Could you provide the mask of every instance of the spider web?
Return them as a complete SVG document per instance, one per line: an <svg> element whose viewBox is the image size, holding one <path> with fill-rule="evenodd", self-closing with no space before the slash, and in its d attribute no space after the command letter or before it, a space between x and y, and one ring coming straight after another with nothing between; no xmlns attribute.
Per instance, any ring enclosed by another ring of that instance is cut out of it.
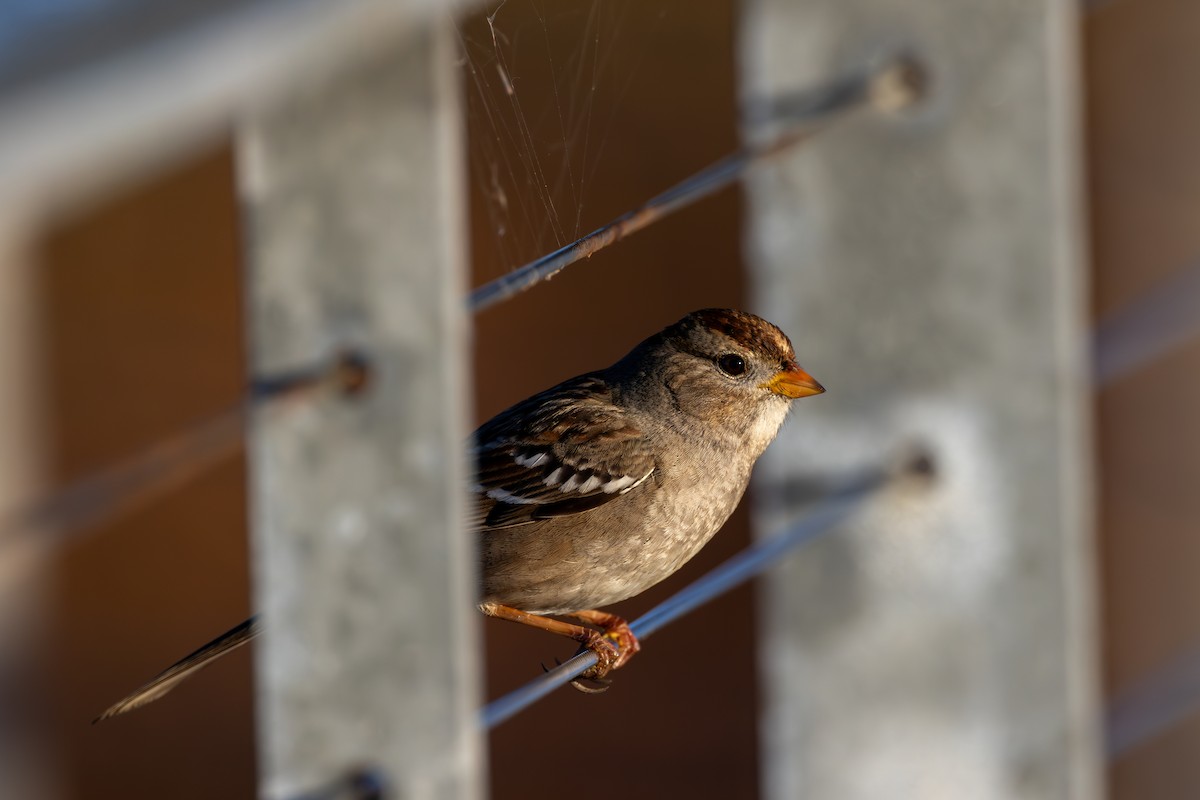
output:
<svg viewBox="0 0 1200 800"><path fill-rule="evenodd" d="M588 205L593 183L603 179L609 133L621 112L622 102L638 76L652 37L630 37L631 26L658 28L666 15L664 9L634 0L503 0L487 4L481 12L459 21L457 27L466 100L473 215L486 221L494 251L486 260L488 274L501 273L570 242L605 221L604 212Z"/></svg>

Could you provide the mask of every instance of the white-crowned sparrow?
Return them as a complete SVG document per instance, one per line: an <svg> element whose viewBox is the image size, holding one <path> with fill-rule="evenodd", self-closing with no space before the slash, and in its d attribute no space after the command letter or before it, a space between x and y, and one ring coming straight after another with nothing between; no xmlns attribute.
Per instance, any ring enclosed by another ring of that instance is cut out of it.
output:
<svg viewBox="0 0 1200 800"><path fill-rule="evenodd" d="M575 377L513 406L480 427L473 436L477 471L470 525L479 536L482 565L481 611L571 637L597 654L598 663L585 677L596 679L625 663L640 647L623 619L596 609L637 594L671 575L707 543L731 514L745 491L754 463L776 435L793 401L825 390L796 364L791 342L776 326L754 315L730 309L706 309L693 313L637 345L629 354L607 369ZM105 712L102 719L152 701L219 656L253 638L259 627L252 619L196 651ZM600 629L570 624L544 615L569 617Z"/></svg>
<svg viewBox="0 0 1200 800"><path fill-rule="evenodd" d="M707 309L693 313L646 340L610 368L573 378L515 405L483 425L474 435L478 472L472 525L480 530L483 581L481 611L573 637L597 654L599 663L586 677L597 678L626 662L640 647L623 619L596 609L636 595L674 573L709 541L733 512L747 485L753 465L778 432L793 399L820 393L824 388L797 366L791 342L776 326L752 314L728 309ZM546 618L546 614L565 616L599 627L604 633Z"/></svg>

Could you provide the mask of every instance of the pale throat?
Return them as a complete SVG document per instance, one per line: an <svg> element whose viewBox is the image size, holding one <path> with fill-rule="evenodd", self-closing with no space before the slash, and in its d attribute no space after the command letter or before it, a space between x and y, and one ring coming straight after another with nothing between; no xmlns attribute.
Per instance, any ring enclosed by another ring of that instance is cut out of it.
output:
<svg viewBox="0 0 1200 800"><path fill-rule="evenodd" d="M756 454L761 454L774 439L786 419L791 407L790 402L770 402L765 404L757 416L748 433L746 443L752 446Z"/></svg>

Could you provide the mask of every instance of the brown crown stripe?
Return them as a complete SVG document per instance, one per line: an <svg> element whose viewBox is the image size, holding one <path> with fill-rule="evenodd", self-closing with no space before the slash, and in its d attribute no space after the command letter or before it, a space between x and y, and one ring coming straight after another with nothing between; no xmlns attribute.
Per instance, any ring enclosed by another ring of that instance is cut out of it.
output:
<svg viewBox="0 0 1200 800"><path fill-rule="evenodd" d="M680 336L697 327L703 327L720 332L747 348L777 356L781 362L790 363L794 361L794 351L789 338L775 325L753 314L731 309L704 309L686 316L670 330L670 334Z"/></svg>

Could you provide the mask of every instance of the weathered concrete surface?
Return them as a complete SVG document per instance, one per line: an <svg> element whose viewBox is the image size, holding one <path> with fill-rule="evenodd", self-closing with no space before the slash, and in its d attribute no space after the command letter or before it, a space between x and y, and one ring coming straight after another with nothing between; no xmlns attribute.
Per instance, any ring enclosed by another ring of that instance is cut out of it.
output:
<svg viewBox="0 0 1200 800"><path fill-rule="evenodd" d="M286 99L246 125L240 138L251 247L254 368L261 375L308 363L348 344L360 347L373 360L370 386L360 399L328 397L309 405L260 412L251 435L257 592L267 625L259 660L263 794L274 797L325 786L359 765L378 767L398 798L474 797L480 793L480 748L474 717L478 695L472 544L462 532L466 334L459 165L461 132L453 56L441 23L393 43L387 53Z"/></svg>
<svg viewBox="0 0 1200 800"><path fill-rule="evenodd" d="M938 473L933 485L890 489L854 524L776 571L765 584L763 626L765 783L772 798L1094 798L1100 796L1092 608L1087 349L1076 135L1076 4L1064 2L885 2L878 0L758 0L747 7L741 42L746 97L761 97L810 85L897 45L908 46L929 64L933 95L906 118L864 117L822 136L802 151L756 174L749 184L749 246L757 309L793 335L800 362L828 387L828 394L803 403L765 459L760 486L878 462L913 442L930 450ZM783 516L765 488L760 493L760 529L770 530Z"/></svg>

